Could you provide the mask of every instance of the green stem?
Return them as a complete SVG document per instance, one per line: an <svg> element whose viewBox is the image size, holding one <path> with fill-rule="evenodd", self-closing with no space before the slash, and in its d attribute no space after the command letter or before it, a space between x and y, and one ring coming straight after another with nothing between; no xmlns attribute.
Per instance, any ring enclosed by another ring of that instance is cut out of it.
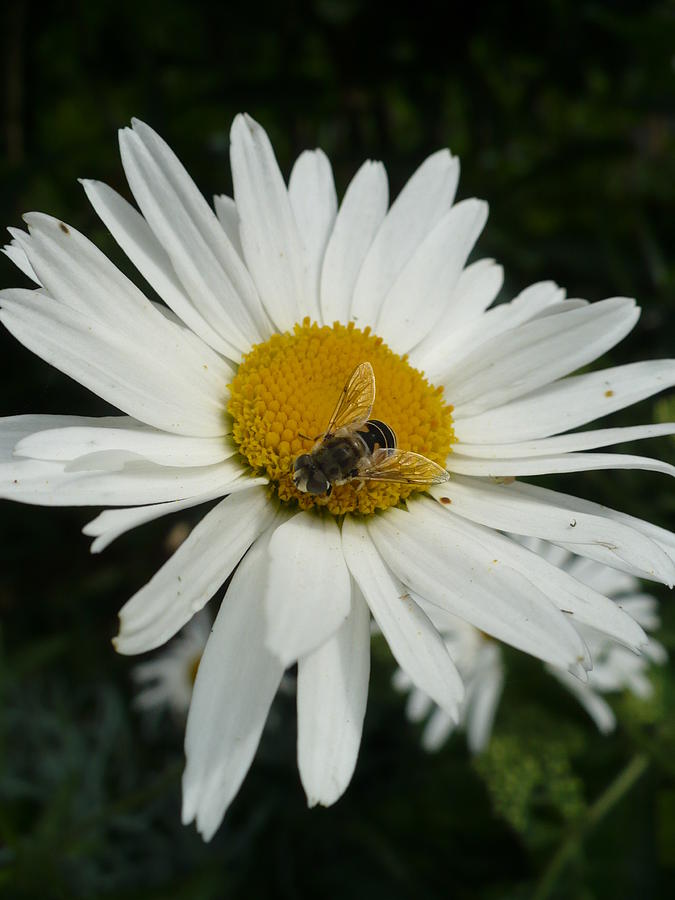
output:
<svg viewBox="0 0 675 900"><path fill-rule="evenodd" d="M576 827L562 842L546 867L536 887L532 900L546 900L551 894L561 873L587 835L622 798L649 768L649 759L647 754L640 753L635 755L627 765L596 800Z"/></svg>

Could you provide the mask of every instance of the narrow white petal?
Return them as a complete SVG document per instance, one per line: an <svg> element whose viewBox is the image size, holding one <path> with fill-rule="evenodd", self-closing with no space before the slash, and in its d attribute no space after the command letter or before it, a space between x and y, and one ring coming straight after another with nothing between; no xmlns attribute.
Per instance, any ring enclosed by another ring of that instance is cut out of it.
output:
<svg viewBox="0 0 675 900"><path fill-rule="evenodd" d="M223 399L208 378L200 379L198 370L187 365L181 357L181 345L178 329L167 322L175 333L162 358L156 347L149 346L144 352L137 340L132 343L113 331L108 324L89 317L39 292L13 289L0 292L0 320L19 341L42 358L133 417L168 432L208 437L225 433Z"/></svg>
<svg viewBox="0 0 675 900"><path fill-rule="evenodd" d="M266 575L267 540L264 536L256 542L237 569L221 606L199 667L187 723L185 744L186 766L183 778L183 823L187 824L194 819L204 839L209 840L218 828L230 803L238 791L254 757L270 707L283 675L283 666L265 646L264 582Z"/></svg>
<svg viewBox="0 0 675 900"><path fill-rule="evenodd" d="M162 355L174 356L177 349L180 354L181 377L189 382L208 382L215 386L233 371L222 359L194 335L179 329L160 315L154 304L90 241L71 226L45 214L29 213L24 216L30 233L17 232L17 237L39 275L47 293L73 310L107 325L113 335L150 356L156 356L157 365L168 364ZM171 360L174 366L179 362Z"/></svg>
<svg viewBox="0 0 675 900"><path fill-rule="evenodd" d="M230 494L250 490L264 483L264 479L242 477L228 484L225 489L221 488L182 500L161 503L131 508L105 510L94 519L85 525L82 530L85 535L95 537L89 552L96 553L101 552L120 536L132 529L170 514L190 508L219 498L226 492Z"/></svg>
<svg viewBox="0 0 675 900"><path fill-rule="evenodd" d="M351 604L351 592L349 574L343 557L338 526L332 517L320 517L304 510L276 529L270 543L268 572L265 599L268 621L267 645L286 666L315 650L340 628L349 615Z"/></svg>
<svg viewBox="0 0 675 900"><path fill-rule="evenodd" d="M640 624L644 628L648 630L653 631L660 627L660 618L658 612L658 602L656 598L650 595L636 592L629 596L621 597L618 601L620 606ZM639 583L634 586L639 586Z"/></svg>
<svg viewBox="0 0 675 900"><path fill-rule="evenodd" d="M328 324L338 321L345 323L349 320L354 289L358 274L375 235L386 214L388 202L388 185L386 171L380 162L367 161L360 168L350 183L340 206L332 233L327 244L321 275L321 293L320 302L323 321Z"/></svg>
<svg viewBox="0 0 675 900"><path fill-rule="evenodd" d="M499 459L478 459L453 452L446 461L447 468L454 473L464 475L482 477L516 477L532 475L612 469L637 469L675 476L675 466L655 459L625 454L597 453L565 453L557 455Z"/></svg>
<svg viewBox="0 0 675 900"><path fill-rule="evenodd" d="M499 661L500 652L496 645L487 645L486 650L497 658L485 670L476 676L479 680L471 707L467 711L465 726L469 750L475 754L482 752L487 746L490 740L495 717L503 689L504 675L503 669ZM579 681L573 676L569 675L572 680Z"/></svg>
<svg viewBox="0 0 675 900"><path fill-rule="evenodd" d="M342 543L349 570L363 595L397 662L418 688L427 694L453 718L457 719L463 692L462 681L443 640L426 615L387 568L372 541L365 524L348 515L343 523Z"/></svg>
<svg viewBox="0 0 675 900"><path fill-rule="evenodd" d="M586 659L587 653L582 640L566 618L540 589L510 565L510 559L502 547L499 551L492 545L490 532L480 533L479 528L440 509L436 502L421 500L410 505L410 512L394 509L370 521L369 530L382 557L400 579L413 590L428 601L462 618L481 630L532 655L566 668Z"/></svg>
<svg viewBox="0 0 675 900"><path fill-rule="evenodd" d="M409 683L408 685L409 693L408 700L406 704L406 715L410 722L419 722L426 718L435 704L433 702L430 696L413 686L408 676L401 669L396 670L403 675Z"/></svg>
<svg viewBox="0 0 675 900"><path fill-rule="evenodd" d="M504 277L503 268L490 259L482 259L471 264L462 272L457 283L448 298L444 312L436 328L423 339L409 354L412 365L428 373L437 356L436 348L442 345L444 338L455 333L469 321L482 319L482 315L494 300L501 289ZM437 368L442 370L447 367L448 358L441 348L438 354L441 361Z"/></svg>
<svg viewBox="0 0 675 900"><path fill-rule="evenodd" d="M495 444L456 444L456 448L462 455L485 459L504 459L520 457L546 456L554 454L574 452L667 435L675 434L675 423L660 424L592 430L523 442Z"/></svg>
<svg viewBox="0 0 675 900"><path fill-rule="evenodd" d="M644 644L646 637L641 627L614 602L587 584L579 582L566 571L553 564L546 558L505 536L447 513L447 507L439 504L425 513L437 516L448 516L444 524L478 546L482 544L499 562L508 566L521 574L533 584L576 625L589 625L631 648L636 649Z"/></svg>
<svg viewBox="0 0 675 900"><path fill-rule="evenodd" d="M604 506L569 495L529 484L519 483L518 490L525 495L538 498L541 502L547 502L564 507L572 513L578 512L607 518L629 527L646 536L661 548L671 561L672 565L662 564L651 570L647 569L643 571L636 567L620 565L611 549L598 545L592 554L586 548L586 554L597 561L611 565L642 577L660 581L671 587L675 581L675 534L652 524ZM574 553L574 546L561 541L557 543Z"/></svg>
<svg viewBox="0 0 675 900"><path fill-rule="evenodd" d="M26 254L15 238L11 243L0 249L14 264L18 268L30 279L41 287L41 283Z"/></svg>
<svg viewBox="0 0 675 900"><path fill-rule="evenodd" d="M203 240L219 263L228 283L232 285L232 295L222 283L219 288L218 296L222 304L226 294L228 311L244 329L251 329L251 340L254 333L266 336L270 333L269 322L241 254L227 239L223 240L222 229L211 208L169 145L150 127L137 119L132 119L134 134L138 135Z"/></svg>
<svg viewBox="0 0 675 900"><path fill-rule="evenodd" d="M455 326L443 324L436 336L428 337L434 344L424 353L424 371L433 382L450 382L457 376L461 377L465 360L480 358L481 348L496 343L498 339L533 319L538 313L560 302L566 294L554 281L544 281L528 286L510 302L501 304L483 313L466 319Z"/></svg>
<svg viewBox="0 0 675 900"><path fill-rule="evenodd" d="M118 652L125 654L141 653L161 645L171 637L205 605L227 578L251 544L270 523L275 514L275 508L264 489L260 488L228 496L206 515L153 578L124 605L120 612L120 632L114 642Z"/></svg>
<svg viewBox="0 0 675 900"><path fill-rule="evenodd" d="M0 465L13 462L14 447L23 440L37 432L73 427L86 427L97 424L101 419L93 417L85 417L70 415L25 414L0 418Z"/></svg>
<svg viewBox="0 0 675 900"><path fill-rule="evenodd" d="M268 314L280 331L289 330L309 312L308 293L302 244L288 194L271 145L265 131L249 115L238 115L232 125L230 154L236 204L240 219L240 235L245 258Z"/></svg>
<svg viewBox="0 0 675 900"><path fill-rule="evenodd" d="M334 224L337 212L337 198L331 165L323 150L304 151L296 161L289 179L288 193L304 253L309 305L306 314L321 322L319 302L320 279L325 249Z"/></svg>
<svg viewBox="0 0 675 900"><path fill-rule="evenodd" d="M526 485L518 483L500 484L481 479L456 476L448 484L430 487L430 493L450 508L453 513L488 527L521 535L528 535L551 541L563 541L574 547L574 553L593 556L599 546L615 558L615 564L625 564L642 571L669 572L672 568L670 560L657 544L635 530L605 517L583 513L573 513L562 503L556 503L552 494L540 498Z"/></svg>
<svg viewBox="0 0 675 900"><path fill-rule="evenodd" d="M675 385L675 360L657 360L635 363L563 379L538 390L523 398L475 416L456 419L454 427L458 440L464 443L507 443L532 440L562 433L619 410Z"/></svg>
<svg viewBox="0 0 675 900"><path fill-rule="evenodd" d="M189 498L212 492L224 495L248 473L236 458L212 466L192 467L178 467L162 466L140 459L125 463L122 468L115 467L112 472L84 468L80 471L68 470L69 463L28 459L16 457L7 459L0 464L0 497L20 502L46 506L122 506L161 503Z"/></svg>
<svg viewBox="0 0 675 900"><path fill-rule="evenodd" d="M596 725L601 734L610 734L616 726L616 718L612 709L605 699L591 687L580 682L566 672L547 666L549 672L574 696Z"/></svg>
<svg viewBox="0 0 675 900"><path fill-rule="evenodd" d="M169 257L177 276L199 313L228 346L228 355L233 359L269 334L269 328L253 284L245 267L210 208L178 161L161 139L145 126L134 122L134 129L120 130L120 152L126 176L135 198L145 218Z"/></svg>
<svg viewBox="0 0 675 900"><path fill-rule="evenodd" d="M216 215L221 226L225 232L232 245L243 260L243 252L239 230L240 224L239 216L234 199L225 194L214 196L214 202Z"/></svg>
<svg viewBox="0 0 675 900"><path fill-rule="evenodd" d="M431 753L436 752L441 749L456 728L456 723L449 717L445 711L438 707L434 711L430 717L422 733L421 743L424 750Z"/></svg>
<svg viewBox="0 0 675 900"><path fill-rule="evenodd" d="M226 354L233 352L231 345L221 337L200 313L183 287L174 270L169 257L143 216L117 192L102 182L91 180L81 180L87 196L95 210L118 244L141 274L167 304L192 331L218 352Z"/></svg>
<svg viewBox="0 0 675 900"><path fill-rule="evenodd" d="M370 665L370 617L368 608L362 597L356 591L347 620L324 644L310 654L299 659L297 684L298 750L298 766L309 807L319 804L329 807L342 795L351 780L357 761L367 700Z"/></svg>
<svg viewBox="0 0 675 900"><path fill-rule="evenodd" d="M391 207L376 235L360 270L355 287L351 311L351 317L358 327L374 326L383 300L403 268L427 235L452 205L459 176L459 162L446 150L441 150L429 157L411 177Z"/></svg>
<svg viewBox="0 0 675 900"><path fill-rule="evenodd" d="M377 334L399 353L407 352L426 336L437 324L457 283L466 260L486 222L488 211L486 202L470 199L453 206L423 240L399 274L383 300L376 325Z"/></svg>
<svg viewBox="0 0 675 900"><path fill-rule="evenodd" d="M236 448L226 436L212 438L190 437L160 431L126 417L105 417L95 426L71 427L39 431L23 439L15 446L15 455L45 460L70 461L86 455L108 451L127 451L160 465L171 466L202 466L215 464L234 455Z"/></svg>
<svg viewBox="0 0 675 900"><path fill-rule="evenodd" d="M484 344L442 377L458 419L496 407L524 395L593 361L621 340L634 326L639 316L639 310L632 299L616 297L556 315L535 319Z"/></svg>

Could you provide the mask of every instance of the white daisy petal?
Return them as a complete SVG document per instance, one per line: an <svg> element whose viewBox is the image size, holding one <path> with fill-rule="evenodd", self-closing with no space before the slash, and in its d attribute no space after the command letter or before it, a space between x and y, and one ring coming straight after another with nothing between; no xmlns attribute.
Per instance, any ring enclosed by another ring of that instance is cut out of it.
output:
<svg viewBox="0 0 675 900"><path fill-rule="evenodd" d="M602 517L627 526L646 536L663 550L673 565L668 566L665 562L660 562L651 569L642 569L637 566L622 565L611 548L606 548L601 544L586 548L585 554L597 561L626 570L641 577L661 581L669 586L675 584L675 534L644 521L599 504L584 500L576 497L529 484L519 483L518 490L523 495L536 498L544 503L548 502L563 507L573 513L579 512ZM568 545L562 541L555 542L574 553L574 544Z"/></svg>
<svg viewBox="0 0 675 900"><path fill-rule="evenodd" d="M23 440L37 432L73 427L88 427L102 421L98 418L69 415L25 414L0 418L0 465L13 462L13 452L16 445Z"/></svg>
<svg viewBox="0 0 675 900"><path fill-rule="evenodd" d="M497 444L467 444L463 443L455 445L462 455L486 459L503 459L519 457L545 456L558 453L569 453L633 441L674 434L675 430L675 423L611 428L569 434L541 439L537 441Z"/></svg>
<svg viewBox="0 0 675 900"><path fill-rule="evenodd" d="M407 352L426 336L438 323L453 289L457 283L464 264L487 220L487 204L474 198L454 205L443 217L433 230L426 236L402 270L385 296L379 311L376 327L377 333L397 352Z"/></svg>
<svg viewBox="0 0 675 900"><path fill-rule="evenodd" d="M493 554L529 580L560 610L578 627L587 625L601 631L606 635L634 650L638 650L645 644L646 636L642 628L614 602L586 583L579 582L568 572L550 563L548 559L499 533L465 521L459 524L454 516L449 514L450 527L465 535L466 539L490 548ZM445 507L441 510L437 506L433 511L435 515L446 516Z"/></svg>
<svg viewBox="0 0 675 900"><path fill-rule="evenodd" d="M428 694L451 716L456 719L458 715L458 706L463 696L462 681L442 639L426 615L385 566L371 539L366 525L348 516L343 523L342 544L349 569L398 663L418 688Z"/></svg>
<svg viewBox="0 0 675 900"><path fill-rule="evenodd" d="M655 597L647 594L637 592L627 596L621 597L618 601L620 606L645 629L653 631L660 627L660 618L658 614L658 603ZM634 587L639 587L639 582L635 581Z"/></svg>
<svg viewBox="0 0 675 900"><path fill-rule="evenodd" d="M492 303L501 289L504 278L504 271L502 266L495 263L494 259L481 259L466 267L461 274L447 306L442 321L443 329L450 331L467 321L480 317ZM437 335L429 335L428 338L437 338Z"/></svg>
<svg viewBox="0 0 675 900"><path fill-rule="evenodd" d="M406 705L406 715L411 722L420 722L428 715L433 705L431 697L412 685L411 680L402 669L398 669L396 673L405 676L407 684L403 685L403 689L410 690L408 701Z"/></svg>
<svg viewBox="0 0 675 900"><path fill-rule="evenodd" d="M475 525L473 535L468 523L440 510L440 515L435 515L436 502L410 504L410 512L389 509L386 516L374 518L369 524L369 531L383 559L403 582L430 602L466 620L481 630L534 656L564 668L573 667L587 658L587 652L577 632L543 592L513 567L506 547L500 546L498 552L491 543L492 533L487 530L482 536Z"/></svg>
<svg viewBox="0 0 675 900"><path fill-rule="evenodd" d="M152 130L135 121L133 129L120 130L120 148L123 166L132 192L146 220L165 250L180 281L199 313L228 347L227 355L236 360L254 343L269 335L269 329L252 281L240 258L208 205L176 158L170 159L168 148Z"/></svg>
<svg viewBox="0 0 675 900"><path fill-rule="evenodd" d="M228 496L206 515L153 578L124 605L120 612L120 631L114 642L117 650L123 654L141 653L159 646L171 637L203 607L228 577L248 548L270 523L275 513L264 489L260 488Z"/></svg>
<svg viewBox="0 0 675 900"><path fill-rule="evenodd" d="M625 454L595 453L569 453L556 455L500 459L478 459L453 452L448 459L447 465L451 472L463 475L482 477L516 477L555 473L616 469L637 469L671 475L675 475L675 466L655 459Z"/></svg>
<svg viewBox="0 0 675 900"><path fill-rule="evenodd" d="M382 302L399 274L427 235L437 224L452 205L459 176L459 162L446 150L441 150L429 157L411 177L391 207L373 241L357 277L350 316L360 328L376 323Z"/></svg>
<svg viewBox="0 0 675 900"><path fill-rule="evenodd" d="M258 335L267 336L271 333L270 324L240 252L227 239L223 240L223 230L209 205L167 143L150 127L137 119L132 119L133 132L139 137L175 193L180 203L206 244L219 262L225 276L215 285L221 305L226 301L223 293L227 293L227 308L231 316L236 317L236 322L251 340ZM178 243L180 248L180 233ZM230 283L233 290L229 290Z"/></svg>
<svg viewBox="0 0 675 900"><path fill-rule="evenodd" d="M206 381L216 386L233 371L228 364L194 335L174 327L126 276L117 269L94 244L72 227L50 216L38 213L29 213L24 216L31 233L17 232L17 237L39 275L46 293L73 310L105 324L124 341L139 348L148 356L156 356L156 362L168 367L163 355L180 353L183 370L180 374L190 382Z"/></svg>
<svg viewBox="0 0 675 900"><path fill-rule="evenodd" d="M296 221L304 253L308 291L308 307L305 313L321 323L319 303L320 281L323 259L329 237L333 228L337 212L337 198L331 165L325 154L320 150L303 152L296 161L290 176L288 190L289 199Z"/></svg>
<svg viewBox="0 0 675 900"><path fill-rule="evenodd" d="M244 476L229 483L225 489L221 488L182 500L172 501L131 508L105 510L94 519L85 525L82 530L83 534L96 538L89 549L92 554L101 552L120 536L132 529L170 514L197 506L223 496L225 492L231 494L249 490L265 483L265 479Z"/></svg>
<svg viewBox="0 0 675 900"><path fill-rule="evenodd" d="M551 559L554 551L562 555L562 560L569 560L565 564L566 570L576 578L591 586L595 590L610 596L620 595L636 589L640 583L633 574L628 574L628 569L633 568L638 572L643 570L638 566L623 565L623 570L599 564L591 558L576 557L558 544L547 551L547 558ZM664 567L664 573L674 574L672 561L666 552L666 561L660 565ZM631 611L630 615L645 628L645 624ZM665 552L656 541L652 541L664 554ZM633 529L641 538L646 536L641 532ZM608 517L607 520L611 522L616 521Z"/></svg>
<svg viewBox="0 0 675 900"><path fill-rule="evenodd" d="M443 339L455 333L469 321L482 320L482 315L494 300L502 287L504 276L503 268L490 259L483 259L475 262L464 269L449 297L443 314L435 329L410 351L410 359L412 364L428 373L435 359L439 358L442 370L447 367L448 355L442 350ZM442 349L437 353L436 349L440 344Z"/></svg>
<svg viewBox="0 0 675 900"><path fill-rule="evenodd" d="M532 440L562 433L619 410L675 385L675 360L656 360L631 364L566 378L539 389L523 398L477 415L456 420L454 426L456 437L461 443L508 443Z"/></svg>
<svg viewBox="0 0 675 900"><path fill-rule="evenodd" d="M574 547L574 553L593 555L598 546L615 556L618 564L626 564L640 571L670 573L673 568L668 557L658 545L634 529L601 516L578 513L571 514L564 504L555 504L551 495L542 500L526 486L519 483L497 484L488 481L455 476L447 485L431 486L430 493L446 505L450 505L452 513L497 530L539 537L549 541L563 541Z"/></svg>
<svg viewBox="0 0 675 900"><path fill-rule="evenodd" d="M195 616L169 645L150 659L132 667L131 675L137 687L137 691L132 703L135 707L144 710L150 710L166 706L181 720L186 716L190 703L195 675L212 627L212 618L207 610L203 610Z"/></svg>
<svg viewBox="0 0 675 900"><path fill-rule="evenodd" d="M0 465L0 497L26 503L44 506L121 506L160 503L193 497L212 492L224 495L246 474L238 460L228 460L212 466L192 467L178 467L162 466L140 459L125 463L121 469L115 465L112 471L95 470L85 467L79 471L68 470L66 463L22 458L9 458Z"/></svg>
<svg viewBox="0 0 675 900"><path fill-rule="evenodd" d="M474 753L481 753L488 745L492 731L492 727L502 693L503 675L497 674L483 685L483 689L471 708L471 715L467 716L466 727L466 741L470 751ZM578 678L571 674L569 678L581 685Z"/></svg>
<svg viewBox="0 0 675 900"><path fill-rule="evenodd" d="M630 298L615 297L556 315L535 319L491 340L463 359L461 365L443 375L443 383L453 401L456 419L460 419L506 403L563 376L592 361L619 342L634 326L639 316L639 310Z"/></svg>
<svg viewBox="0 0 675 900"><path fill-rule="evenodd" d="M484 314L467 318L459 324L439 327L437 334L428 336L433 345L424 352L424 371L433 381L448 382L462 375L464 361L468 359L479 360L482 346L497 344L497 339L529 322L544 310L556 304L564 298L565 292L554 281L542 281L529 286L508 303L501 304L488 310ZM421 367L420 356L415 356L417 363ZM566 302L565 309L575 307Z"/></svg>
<svg viewBox="0 0 675 900"><path fill-rule="evenodd" d="M107 324L90 318L39 292L11 289L0 292L0 320L19 341L46 361L78 381L133 417L168 432L206 437L220 435L225 431L222 399L205 378L199 390L194 389L195 369L181 363L180 341L174 340L172 350L162 360L150 350L142 352L138 343L129 343L113 332Z"/></svg>
<svg viewBox="0 0 675 900"><path fill-rule="evenodd" d="M245 259L269 316L280 331L291 330L295 323L301 321L310 309L302 244L288 194L268 137L260 125L247 115L238 115L232 125L230 154L236 204L240 219L240 233Z"/></svg>
<svg viewBox="0 0 675 900"><path fill-rule="evenodd" d="M573 695L594 722L601 734L609 734L616 728L616 717L609 703L599 694L588 685L579 683L577 679L554 667L548 667L548 671Z"/></svg>
<svg viewBox="0 0 675 900"><path fill-rule="evenodd" d="M268 620L267 645L285 665L289 665L301 657L315 650L340 628L350 614L351 598L349 574L342 555L339 529L333 517L321 517L302 511L277 528L270 542L268 574L265 597Z"/></svg>
<svg viewBox="0 0 675 900"><path fill-rule="evenodd" d="M54 461L71 461L83 456L108 451L126 451L163 466L203 466L215 464L233 456L236 452L236 446L224 436L213 438L190 437L159 431L127 417L104 417L94 425L51 429L36 432L19 441L15 447L15 456Z"/></svg>
<svg viewBox="0 0 675 900"><path fill-rule="evenodd" d="M347 620L322 646L298 660L297 693L298 740L298 767L309 807L319 804L329 807L342 795L351 780L357 761L366 706L370 666L370 615L364 599L356 591Z"/></svg>
<svg viewBox="0 0 675 900"><path fill-rule="evenodd" d="M499 648L494 644L486 643L482 649L484 655L489 656L488 660L477 664L485 666L485 670L477 675L480 680L480 688L476 690L474 699L469 709L467 709L465 726L469 750L475 754L482 752L487 746L491 737L494 720L503 689L504 673L501 665ZM582 684L573 676L567 676L576 683Z"/></svg>
<svg viewBox="0 0 675 900"><path fill-rule="evenodd" d="M20 245L16 238L7 245L0 249L27 277L40 286L42 285L25 252Z"/></svg>
<svg viewBox="0 0 675 900"><path fill-rule="evenodd" d="M232 346L218 334L197 309L183 287L173 268L170 258L143 216L119 194L106 184L92 180L80 180L93 207L118 244L140 273L163 300L190 329L216 351L227 355L233 353Z"/></svg>
<svg viewBox="0 0 675 900"><path fill-rule="evenodd" d="M267 536L257 541L239 566L221 606L199 667L188 717L185 742L186 766L183 778L183 802L182 821L186 825L194 819L204 840L210 840L220 824L227 808L237 792L253 760L270 707L283 675L283 665L265 646L266 620L263 598L267 564Z"/></svg>
<svg viewBox="0 0 675 900"><path fill-rule="evenodd" d="M456 728L456 723L442 708L438 707L433 710L423 731L421 741L423 749L430 753L438 752Z"/></svg>
<svg viewBox="0 0 675 900"><path fill-rule="evenodd" d="M337 321L349 321L353 293L359 271L376 233L386 214L388 202L388 185L386 171L380 162L367 161L360 168L349 185L339 209L333 230L328 241L322 267L320 304L323 321L328 324Z"/></svg>
<svg viewBox="0 0 675 900"><path fill-rule="evenodd" d="M239 230L240 224L239 216L234 199L224 194L214 196L214 204L217 218L231 243L241 258L243 259L243 252Z"/></svg>

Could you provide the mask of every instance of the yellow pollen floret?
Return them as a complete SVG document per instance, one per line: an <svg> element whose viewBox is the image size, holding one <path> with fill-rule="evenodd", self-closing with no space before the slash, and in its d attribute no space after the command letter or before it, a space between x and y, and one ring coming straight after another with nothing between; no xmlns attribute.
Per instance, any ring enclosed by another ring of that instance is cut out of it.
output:
<svg viewBox="0 0 675 900"><path fill-rule="evenodd" d="M295 501L302 508L319 506L336 515L351 512L366 514L395 505L422 487L381 481L352 482L334 487L330 496L315 496L298 490L293 483L293 464L297 456L312 449L315 438L323 435L345 383L358 364L370 362L375 373L376 397L370 417L387 423L396 432L398 448L419 453L444 466L453 441L452 408L444 402L442 388L430 385L419 371L410 366L406 357L397 355L367 328L361 330L351 325L318 326L306 319L291 333L275 334L268 341L254 346L244 358L231 384L228 411L233 420L232 433L240 452L254 469L268 475L282 501Z"/></svg>

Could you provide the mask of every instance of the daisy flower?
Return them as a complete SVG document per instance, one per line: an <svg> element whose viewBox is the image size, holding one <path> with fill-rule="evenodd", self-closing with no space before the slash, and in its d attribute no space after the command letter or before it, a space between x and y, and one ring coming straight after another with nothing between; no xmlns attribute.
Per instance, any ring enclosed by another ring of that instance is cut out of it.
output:
<svg viewBox="0 0 675 900"><path fill-rule="evenodd" d="M355 767L367 697L371 613L403 670L453 718L463 698L462 680L443 640L413 593L497 638L584 678L591 654L576 623L592 626L631 648L644 643L643 629L611 601L500 532L539 536L615 567L671 584L675 578L675 540L670 533L611 509L517 481L516 477L597 468L638 468L673 474L671 467L654 459L587 450L675 431L673 424L571 433L574 429L675 384L674 361L651 361L567 377L611 348L632 329L639 315L634 300L618 296L596 303L568 299L553 282L536 283L510 302L491 308L502 283L502 270L489 258L465 265L488 214L480 200L455 201L459 161L444 149L425 160L390 206L383 164L368 161L356 172L339 207L329 160L319 149L301 154L286 186L267 136L251 117L239 115L230 131L234 197L216 196L214 213L165 141L137 120L120 134L122 164L139 211L104 183L83 181L87 197L130 261L163 302L153 303L76 229L52 217L32 212L6 252L39 286L0 292L1 322L25 346L114 405L123 414L100 419L32 414L3 421L0 495L32 504L111 506L85 527L97 552L125 531L161 516L218 499L164 567L121 608L117 651L131 655L159 647L191 619L232 575L199 668L187 723L183 818L211 838L251 764L267 714L285 669L297 661L298 765L309 804L331 805L345 790ZM350 373L367 362L377 383L372 415L396 434L400 450L419 454L452 472L452 481L434 485L352 480L320 496L299 490L293 478L295 461L323 432Z"/></svg>
<svg viewBox="0 0 675 900"><path fill-rule="evenodd" d="M203 652L211 630L212 620L210 613L206 610L200 610L165 648L152 658L136 665L132 670L132 677L137 687L137 693L133 703L141 710L148 710L168 708L177 719L182 719L187 713L190 703L194 683Z"/></svg>
<svg viewBox="0 0 675 900"><path fill-rule="evenodd" d="M472 753L480 753L489 743L504 681L504 668L499 645L465 621L430 606L418 598L444 639L465 683L465 693L458 722L437 706L429 696L414 686L407 674L400 668L394 673L393 684L399 691L408 692L406 715L411 722L426 721L421 738L422 747L431 752L440 749L458 725L465 730L468 747ZM617 726L614 712L602 695L627 690L642 700L652 696L653 686L647 674L651 664L664 664L667 660L666 650L657 640L649 638L638 654L595 628L579 624L578 629L588 647L593 663L585 684L569 672L548 664L546 668L579 702L603 735L611 732ZM639 582L632 576L571 553L541 540L530 538L519 541L549 562L561 568L578 581L611 598L648 632L660 627L657 599L641 592Z"/></svg>
<svg viewBox="0 0 675 900"><path fill-rule="evenodd" d="M405 671L398 667L392 680L397 691L408 692L406 715L411 722L425 722L421 737L421 745L429 752L440 750L457 726L465 731L468 747L472 753L481 752L489 741L496 712L501 697L504 679L504 669L499 645L467 622L432 608L426 608L429 616L445 641L447 649L457 666L465 686L465 695L461 704L458 717L452 717L443 709L436 705L430 696L415 686ZM571 681L578 682L578 678L570 674ZM424 601L418 599L419 604L424 606Z"/></svg>

